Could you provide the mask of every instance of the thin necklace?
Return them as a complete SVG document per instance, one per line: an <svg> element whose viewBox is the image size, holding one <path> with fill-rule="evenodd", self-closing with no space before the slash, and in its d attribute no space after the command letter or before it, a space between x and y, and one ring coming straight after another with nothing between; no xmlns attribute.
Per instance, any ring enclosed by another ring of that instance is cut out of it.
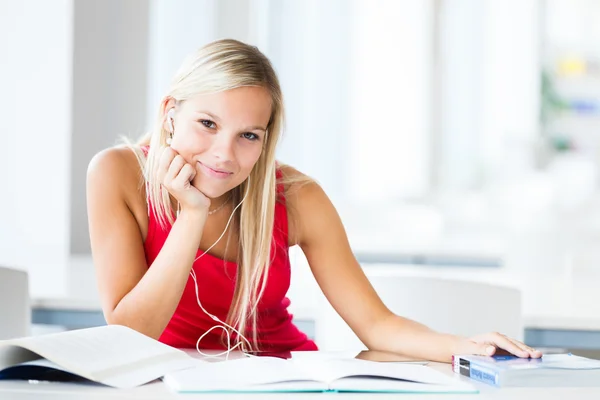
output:
<svg viewBox="0 0 600 400"><path fill-rule="evenodd" d="M217 212L223 208L229 201L231 197L231 194L220 206L213 210L208 212L208 215L211 215Z"/></svg>
<svg viewBox="0 0 600 400"><path fill-rule="evenodd" d="M223 208L229 201L231 197L231 194L227 199L227 200L222 203L219 207L211 211L209 211L207 215L209 215L209 216L217 212ZM179 201L177 204L177 208L176 217L180 217L179 216L181 209Z"/></svg>

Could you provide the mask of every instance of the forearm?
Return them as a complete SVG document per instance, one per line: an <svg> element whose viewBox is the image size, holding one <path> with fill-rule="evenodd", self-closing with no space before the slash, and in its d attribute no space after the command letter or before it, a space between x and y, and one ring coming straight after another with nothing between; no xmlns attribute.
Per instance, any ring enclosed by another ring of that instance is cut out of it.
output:
<svg viewBox="0 0 600 400"><path fill-rule="evenodd" d="M398 353L414 358L442 362L451 362L453 352L459 339L457 336L446 334L436 332L424 325L409 319L392 314L375 324L371 332L369 343L365 343L369 349Z"/></svg>
<svg viewBox="0 0 600 400"><path fill-rule="evenodd" d="M171 318L180 300L196 255L201 238L206 216L201 214L187 213L183 211L174 223L167 239L160 252L148 270L134 288L125 296L121 300L107 319L109 323L125 325L156 339L161 335Z"/></svg>

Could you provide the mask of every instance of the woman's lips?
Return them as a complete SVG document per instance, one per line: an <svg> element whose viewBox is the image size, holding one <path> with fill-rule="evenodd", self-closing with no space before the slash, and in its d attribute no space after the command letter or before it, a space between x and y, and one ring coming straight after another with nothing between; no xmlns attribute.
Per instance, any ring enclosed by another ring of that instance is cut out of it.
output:
<svg viewBox="0 0 600 400"><path fill-rule="evenodd" d="M199 165L202 172L207 176L219 179L225 179L232 175L232 172L227 171L219 169L215 169L206 165L201 162L198 162Z"/></svg>

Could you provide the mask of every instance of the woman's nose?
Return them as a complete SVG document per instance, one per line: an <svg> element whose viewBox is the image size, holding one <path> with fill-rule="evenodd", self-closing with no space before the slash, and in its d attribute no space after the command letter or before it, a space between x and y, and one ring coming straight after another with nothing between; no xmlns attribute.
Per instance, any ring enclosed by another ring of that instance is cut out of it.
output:
<svg viewBox="0 0 600 400"><path fill-rule="evenodd" d="M233 149L234 142L232 138L225 134L222 133L215 135L211 150L214 156L222 161L232 161L234 152Z"/></svg>

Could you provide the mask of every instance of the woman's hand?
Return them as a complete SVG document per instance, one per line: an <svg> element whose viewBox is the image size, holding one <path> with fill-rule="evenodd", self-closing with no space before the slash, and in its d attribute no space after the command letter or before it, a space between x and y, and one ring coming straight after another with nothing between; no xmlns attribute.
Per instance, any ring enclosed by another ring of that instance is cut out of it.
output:
<svg viewBox="0 0 600 400"><path fill-rule="evenodd" d="M197 173L194 167L185 161L185 159L170 147L166 147L161 155L158 168L158 177L159 181L179 203L182 210L198 211L207 213L210 206L211 200L190 183Z"/></svg>
<svg viewBox="0 0 600 400"><path fill-rule="evenodd" d="M479 335L469 338L457 338L456 346L453 352L455 354L470 354L491 356L498 353L509 353L522 358L541 358L543 353L528 346L521 342L496 332Z"/></svg>

